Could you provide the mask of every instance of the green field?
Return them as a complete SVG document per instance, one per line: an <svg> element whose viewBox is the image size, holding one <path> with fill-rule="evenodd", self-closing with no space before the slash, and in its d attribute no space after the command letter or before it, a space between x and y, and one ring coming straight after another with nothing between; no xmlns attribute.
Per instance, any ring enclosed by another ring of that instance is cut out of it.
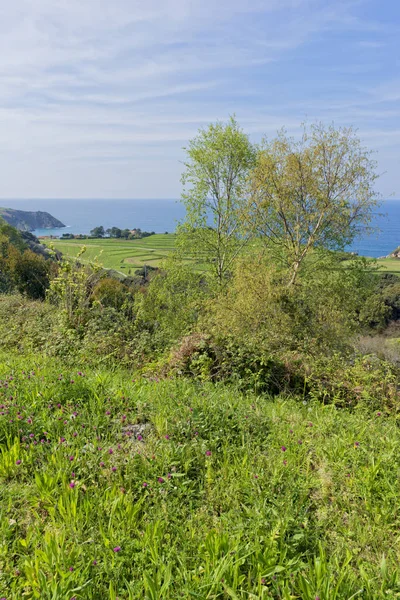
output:
<svg viewBox="0 0 400 600"><path fill-rule="evenodd" d="M159 267L161 262L168 256L175 247L176 234L156 234L147 238L135 240L107 239L65 240L44 240L45 245L52 245L62 252L64 256L73 258L77 256L84 245L86 249L84 260L91 261L97 259L106 269L113 269L127 275L137 269L145 265ZM400 275L400 260L396 259L387 258L377 260L377 265L384 271ZM205 269L204 265L196 265L196 269Z"/></svg>
<svg viewBox="0 0 400 600"><path fill-rule="evenodd" d="M399 259L389 258L384 258L386 259L381 259L377 260L377 263L380 267L382 271L386 271L392 273L399 274L400 272L400 261Z"/></svg>
<svg viewBox="0 0 400 600"><path fill-rule="evenodd" d="M135 240L107 239L63 240L45 240L46 245L53 245L56 249L61 251L66 257L76 257L82 248L86 246L86 250L83 260L91 260L97 259L106 268L114 269L122 272L128 275L130 269L132 271L145 265L156 267L160 265L161 261L168 257L169 253L174 249L176 237L174 234L157 234L147 238Z"/></svg>

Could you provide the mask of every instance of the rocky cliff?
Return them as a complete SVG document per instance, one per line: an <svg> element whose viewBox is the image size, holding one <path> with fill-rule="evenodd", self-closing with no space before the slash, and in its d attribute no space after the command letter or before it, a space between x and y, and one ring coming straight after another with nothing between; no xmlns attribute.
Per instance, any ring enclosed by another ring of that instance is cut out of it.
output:
<svg viewBox="0 0 400 600"><path fill-rule="evenodd" d="M59 228L66 227L63 223L48 213L41 211L25 211L7 208L0 208L0 216L8 223L14 227L22 231L32 231L36 229Z"/></svg>

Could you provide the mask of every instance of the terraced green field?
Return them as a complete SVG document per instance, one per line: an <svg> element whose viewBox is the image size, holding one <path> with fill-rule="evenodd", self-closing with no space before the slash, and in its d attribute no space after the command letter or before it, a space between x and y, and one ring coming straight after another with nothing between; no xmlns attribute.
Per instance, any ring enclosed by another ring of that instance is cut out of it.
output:
<svg viewBox="0 0 400 600"><path fill-rule="evenodd" d="M127 275L145 265L156 267L164 260L175 247L176 239L176 234L155 234L155 235L139 240L103 239L69 240L44 240L45 245L52 245L67 257L76 257L84 245L86 249L83 259L89 261L96 259L106 268L114 269ZM400 259L377 259L377 263L381 268L381 270L400 275ZM193 263L195 270L204 270L207 266Z"/></svg>
<svg viewBox="0 0 400 600"><path fill-rule="evenodd" d="M129 275L129 270L132 271L145 265L157 267L161 261L168 257L169 253L174 249L176 236L173 234L155 234L155 235L139 240L101 239L71 240L45 240L46 245L52 245L63 253L67 257L76 257L84 245L87 248L83 258L89 261L96 259L106 268L111 268Z"/></svg>
<svg viewBox="0 0 400 600"><path fill-rule="evenodd" d="M400 261L399 259L386 258L377 260L377 264L380 266L382 271L386 271L391 273L400 274Z"/></svg>

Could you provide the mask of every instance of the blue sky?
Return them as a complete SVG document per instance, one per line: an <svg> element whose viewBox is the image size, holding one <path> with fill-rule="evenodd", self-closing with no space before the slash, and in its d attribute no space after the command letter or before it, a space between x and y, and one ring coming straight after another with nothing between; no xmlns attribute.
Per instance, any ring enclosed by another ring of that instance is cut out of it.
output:
<svg viewBox="0 0 400 600"><path fill-rule="evenodd" d="M5 0L0 7L0 165L2 198L174 198L179 197L184 144L200 127L233 114L255 142L284 126L295 136L302 121L319 120L357 127L364 144L377 152L380 173L379 190L385 195L400 196L400 2L395 0L95 0Z"/></svg>

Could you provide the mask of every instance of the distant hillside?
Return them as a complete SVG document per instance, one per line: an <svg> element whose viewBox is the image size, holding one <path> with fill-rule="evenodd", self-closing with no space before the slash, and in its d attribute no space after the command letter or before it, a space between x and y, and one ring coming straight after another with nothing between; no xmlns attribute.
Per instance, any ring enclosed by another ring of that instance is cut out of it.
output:
<svg viewBox="0 0 400 600"><path fill-rule="evenodd" d="M39 211L26 211L7 208L0 208L0 216L8 223L14 227L22 231L32 231L36 229L51 228L61 228L66 226L63 223L51 215L47 212Z"/></svg>

